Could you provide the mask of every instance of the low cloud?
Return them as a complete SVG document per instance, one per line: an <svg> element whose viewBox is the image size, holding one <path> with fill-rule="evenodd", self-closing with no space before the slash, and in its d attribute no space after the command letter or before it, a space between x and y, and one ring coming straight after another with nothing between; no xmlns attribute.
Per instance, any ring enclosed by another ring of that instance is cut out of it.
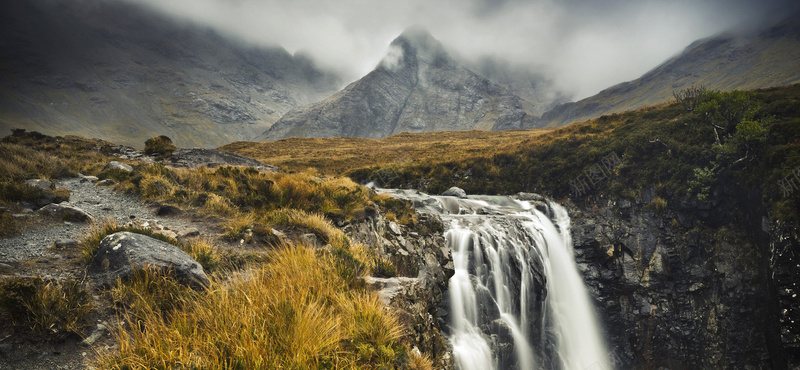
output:
<svg viewBox="0 0 800 370"><path fill-rule="evenodd" d="M292 52L302 52L313 57L318 65L337 72L349 81L359 78L374 68L386 55L389 43L406 28L413 25L425 27L449 49L464 58L475 61L490 56L525 67L549 77L557 88L578 99L592 95L609 86L638 77L681 50L693 41L730 29L746 27L765 19L798 10L795 2L774 0L679 0L675 1L637 0L615 0L600 2L588 0L419 0L397 1L349 0L125 0L144 4L172 16L210 26L223 34L258 46L281 46Z"/></svg>

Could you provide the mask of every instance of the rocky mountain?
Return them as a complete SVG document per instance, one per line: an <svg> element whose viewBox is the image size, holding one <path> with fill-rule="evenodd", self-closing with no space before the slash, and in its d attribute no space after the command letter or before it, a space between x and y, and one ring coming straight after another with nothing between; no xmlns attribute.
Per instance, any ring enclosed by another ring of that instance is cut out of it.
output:
<svg viewBox="0 0 800 370"><path fill-rule="evenodd" d="M694 42L679 55L665 62L638 79L613 86L596 95L579 101L558 106L543 115L537 125L543 127L555 127L598 117L602 115L626 111L671 100L673 92L693 86L704 86L709 89L724 90L744 90L800 83L800 15L796 15L787 20L756 31L723 34Z"/></svg>
<svg viewBox="0 0 800 370"><path fill-rule="evenodd" d="M324 98L340 88L337 76L318 70L308 58L290 54L280 48L265 49L246 46L232 41L208 29L175 20L128 2L93 0L72 1L60 0L36 0L32 1L4 1L0 6L0 134L7 135L12 128L24 128L54 135L72 134L106 139L117 143L141 147L145 139L158 135L168 135L180 146L214 147L236 140L250 140L268 128L290 109Z"/></svg>
<svg viewBox="0 0 800 370"><path fill-rule="evenodd" d="M528 128L533 126L532 106L506 89L471 71L456 61L446 52L441 43L424 30L413 28L406 31L393 41L386 56L373 71L334 95L320 102L290 111L268 130L259 136L259 140L276 139L288 137L355 137L378 138L402 132L458 131L475 129L490 130Z"/></svg>
<svg viewBox="0 0 800 370"><path fill-rule="evenodd" d="M496 57L484 57L476 61L469 62L465 65L471 70L497 84L506 88L512 93L529 103L528 107L535 117L539 117L548 111L558 106L572 101L570 95L558 89L552 80L545 75L537 72L529 67L515 64Z"/></svg>

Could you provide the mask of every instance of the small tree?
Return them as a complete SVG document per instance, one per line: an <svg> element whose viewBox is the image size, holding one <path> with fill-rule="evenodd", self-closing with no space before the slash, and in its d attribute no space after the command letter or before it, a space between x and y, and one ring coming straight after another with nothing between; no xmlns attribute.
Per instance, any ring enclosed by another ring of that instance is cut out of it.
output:
<svg viewBox="0 0 800 370"><path fill-rule="evenodd" d="M156 155L163 158L171 156L176 147L172 142L172 140L166 136L162 135L160 136L148 139L145 143L145 153L149 155Z"/></svg>
<svg viewBox="0 0 800 370"><path fill-rule="evenodd" d="M759 107L752 93L737 90L726 92L707 90L702 86L698 88L692 87L672 93L673 95L686 111L693 112L699 122L709 125L713 130L716 144L722 146L736 134L739 124L746 121L753 121L753 118Z"/></svg>

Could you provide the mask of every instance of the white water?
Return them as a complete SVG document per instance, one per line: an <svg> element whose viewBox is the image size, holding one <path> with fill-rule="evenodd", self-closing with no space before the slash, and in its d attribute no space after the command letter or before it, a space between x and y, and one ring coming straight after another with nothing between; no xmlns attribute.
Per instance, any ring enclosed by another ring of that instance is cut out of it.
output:
<svg viewBox="0 0 800 370"><path fill-rule="evenodd" d="M438 205L423 195L399 192L395 196L406 197L427 205L426 209L440 214L447 228L446 237L452 250L455 272L449 283L451 340L456 368L466 370L509 369L563 369L567 370L612 369L608 361L609 353L599 331L591 301L574 261L568 213L557 204L549 204L554 220L527 203L504 197L474 197L460 200L452 197L433 197Z"/></svg>

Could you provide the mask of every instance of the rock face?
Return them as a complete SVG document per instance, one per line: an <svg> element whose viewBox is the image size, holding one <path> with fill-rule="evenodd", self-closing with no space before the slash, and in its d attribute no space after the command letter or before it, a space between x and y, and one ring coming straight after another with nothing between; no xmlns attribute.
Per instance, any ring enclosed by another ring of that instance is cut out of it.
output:
<svg viewBox="0 0 800 370"><path fill-rule="evenodd" d="M425 31L418 29L409 29L392 42L386 57L372 72L329 98L317 103L290 111L257 139L262 140L292 137L353 137L380 138L402 132L424 132L481 129L485 130L498 129L529 128L533 126L533 119L524 108L521 100L506 89L468 70L450 57L439 42Z"/></svg>
<svg viewBox="0 0 800 370"><path fill-rule="evenodd" d="M209 286L209 280L200 264L174 245L140 234L125 232L119 232L108 236L102 240L95 256L88 270L99 285L106 286L113 284L117 278L129 278L138 270L149 268L168 273L173 274L176 279L196 289L203 289Z"/></svg>
<svg viewBox="0 0 800 370"><path fill-rule="evenodd" d="M435 369L453 369L451 353L440 330L447 324L439 314L447 312L439 307L450 278L454 272L449 248L443 238L441 220L429 214L419 214L419 223L413 228L402 226L388 220L380 214L375 214L358 223L345 225L343 229L353 241L374 247L380 256L389 260L396 266L398 277L388 278L367 278L367 284L377 290L383 299L396 314L402 323L413 331L405 340L409 348L417 348L423 353L432 354Z"/></svg>
<svg viewBox="0 0 800 370"><path fill-rule="evenodd" d="M799 328L793 321L800 309L794 290L800 280L793 257L781 258L778 253L797 242L796 231L766 233L762 223L763 212L759 207L761 196L746 193L717 194L707 203L673 199L668 210L658 213L646 206L648 190L635 202L606 202L602 204L570 206L576 260L605 322L614 360L620 364L619 368L758 368L771 363L773 368L795 368Z"/></svg>

